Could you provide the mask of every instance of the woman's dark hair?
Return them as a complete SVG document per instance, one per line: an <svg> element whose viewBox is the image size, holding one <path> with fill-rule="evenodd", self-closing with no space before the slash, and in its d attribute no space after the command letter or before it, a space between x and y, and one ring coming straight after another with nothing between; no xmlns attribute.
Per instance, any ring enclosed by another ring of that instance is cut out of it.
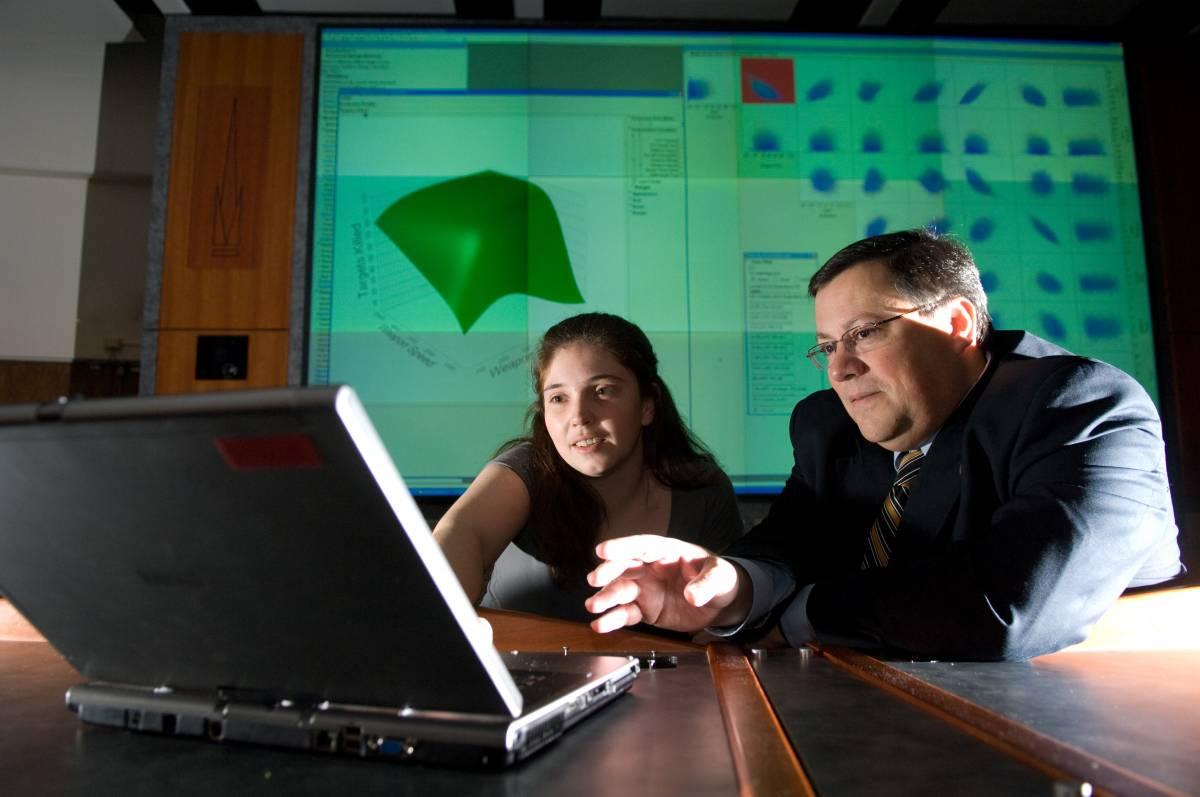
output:
<svg viewBox="0 0 1200 797"><path fill-rule="evenodd" d="M710 484L718 471L714 457L685 426L667 386L658 373L658 361L648 337L637 325L609 313L586 313L567 318L550 328L541 339L531 366L535 398L526 417L528 436L506 444L504 448L527 441L531 448L530 482L531 512L528 526L535 538L539 558L549 566L556 582L563 586L580 578L595 565L594 546L607 513L601 498L585 478L562 460L546 428L542 391L543 376L556 352L570 345L584 344L603 349L635 376L642 397L651 397L655 405L652 421L642 429L643 464L666 487L693 488Z"/></svg>
<svg viewBox="0 0 1200 797"><path fill-rule="evenodd" d="M869 261L879 261L891 272L894 287L899 294L919 307L931 309L939 303L954 297L964 297L974 304L978 318L977 342L982 343L989 332L991 323L979 270L969 250L954 239L925 228L920 228L875 236L852 243L833 255L810 279L809 292L813 297L836 277L853 266Z"/></svg>

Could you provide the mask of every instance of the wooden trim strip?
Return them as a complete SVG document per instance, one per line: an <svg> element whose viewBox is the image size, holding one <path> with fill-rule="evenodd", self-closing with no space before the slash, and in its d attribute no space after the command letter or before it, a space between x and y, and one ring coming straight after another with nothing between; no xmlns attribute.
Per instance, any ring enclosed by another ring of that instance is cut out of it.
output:
<svg viewBox="0 0 1200 797"><path fill-rule="evenodd" d="M1052 737L891 666L862 652L835 646L820 646L818 651L834 664L920 708L1055 779L1091 784L1094 794L1121 795L1125 797L1190 797L1185 793Z"/></svg>
<svg viewBox="0 0 1200 797"><path fill-rule="evenodd" d="M816 793L774 712L743 649L727 642L708 645L707 655L739 783L739 794L743 797L786 794L816 797Z"/></svg>

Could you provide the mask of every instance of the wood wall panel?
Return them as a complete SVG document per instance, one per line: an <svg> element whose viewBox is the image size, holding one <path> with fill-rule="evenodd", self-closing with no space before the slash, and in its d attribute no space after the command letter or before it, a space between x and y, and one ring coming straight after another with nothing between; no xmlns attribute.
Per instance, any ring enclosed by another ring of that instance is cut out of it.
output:
<svg viewBox="0 0 1200 797"><path fill-rule="evenodd" d="M303 34L190 32L180 35L165 232L160 329L287 330L289 321L289 299L303 57Z"/></svg>
<svg viewBox="0 0 1200 797"><path fill-rule="evenodd" d="M0 404L13 403L47 402L54 401L63 396L76 397L107 397L136 395L138 390L139 367L137 362L124 360L107 360L77 359L70 362L58 362L19 360L0 360Z"/></svg>
<svg viewBox="0 0 1200 797"><path fill-rule="evenodd" d="M220 334L246 334L249 339L246 379L236 380L199 380L195 379L197 338L210 332L162 330L159 334L155 393L162 394L220 391L281 386L287 384L288 331L212 330Z"/></svg>
<svg viewBox="0 0 1200 797"><path fill-rule="evenodd" d="M9 403L44 402L51 401L69 393L71 364L66 362L55 362L20 360L0 360L0 404Z"/></svg>

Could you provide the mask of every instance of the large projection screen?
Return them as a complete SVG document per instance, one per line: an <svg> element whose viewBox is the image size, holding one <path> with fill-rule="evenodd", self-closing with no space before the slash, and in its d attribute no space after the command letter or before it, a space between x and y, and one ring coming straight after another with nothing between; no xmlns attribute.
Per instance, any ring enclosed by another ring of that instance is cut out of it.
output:
<svg viewBox="0 0 1200 797"><path fill-rule="evenodd" d="M690 426L710 446L742 493L779 490L792 464L786 424L796 400L828 385L803 355L815 339L807 278L834 251L864 235L928 225L961 238L979 261L998 328L1021 328L1123 368L1157 395L1144 248L1122 49L1115 44L909 38L607 31L324 28L319 48L306 382L346 382L357 388L407 482L420 494L460 493L501 443L519 434L530 402L529 351L546 328L570 314L599 309L628 317L644 327L659 353L665 378Z"/></svg>

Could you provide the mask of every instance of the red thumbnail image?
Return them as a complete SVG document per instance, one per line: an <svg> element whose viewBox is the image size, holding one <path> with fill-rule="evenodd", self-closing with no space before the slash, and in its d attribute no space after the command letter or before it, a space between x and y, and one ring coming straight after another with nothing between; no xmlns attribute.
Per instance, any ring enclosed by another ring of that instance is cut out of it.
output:
<svg viewBox="0 0 1200 797"><path fill-rule="evenodd" d="M741 63L741 79L742 101L748 103L791 104L795 103L795 87L793 61L789 58L742 58Z"/></svg>

